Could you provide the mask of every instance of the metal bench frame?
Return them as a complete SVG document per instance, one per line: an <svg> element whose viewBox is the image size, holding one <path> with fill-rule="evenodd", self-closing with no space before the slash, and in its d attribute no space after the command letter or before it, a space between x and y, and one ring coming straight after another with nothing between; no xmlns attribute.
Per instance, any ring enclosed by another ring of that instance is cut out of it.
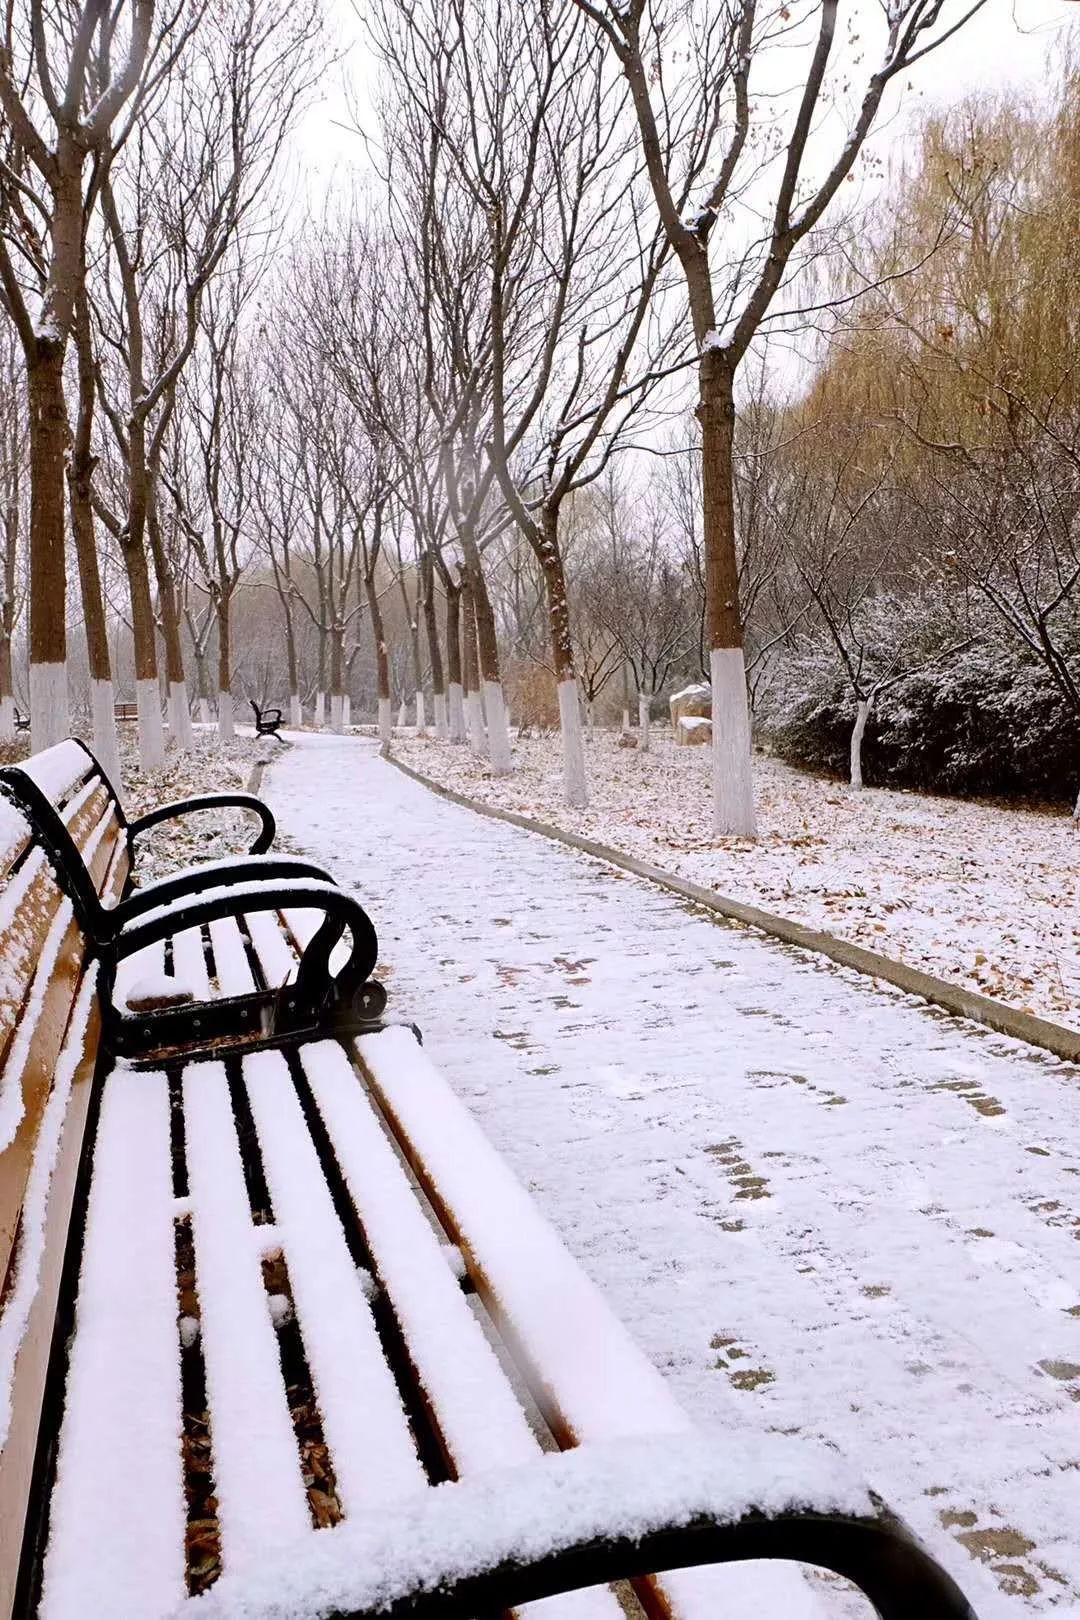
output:
<svg viewBox="0 0 1080 1620"><path fill-rule="evenodd" d="M255 719L255 731L257 736L269 736L280 742L285 742L279 734L283 719L283 711L279 708L262 708L253 700L249 700Z"/></svg>

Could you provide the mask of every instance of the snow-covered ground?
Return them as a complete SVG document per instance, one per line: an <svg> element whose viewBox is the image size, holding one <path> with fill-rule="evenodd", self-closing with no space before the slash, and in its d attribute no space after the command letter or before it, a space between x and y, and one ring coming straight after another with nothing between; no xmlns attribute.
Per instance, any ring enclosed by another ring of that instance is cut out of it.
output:
<svg viewBox="0 0 1080 1620"><path fill-rule="evenodd" d="M442 801L380 760L369 742L309 736L275 762L263 786L286 835L334 870L368 907L379 930L391 1010L421 1023L427 1048L698 1422L824 1438L877 1486L960 1579L983 1620L1079 1612L1080 1550L1076 1534L1080 1439L1080 1070L874 988L866 979L692 912L674 897L602 863Z"/></svg>
<svg viewBox="0 0 1080 1620"><path fill-rule="evenodd" d="M766 757L754 760L760 839L714 839L710 830L709 754L706 748L675 748L658 730L649 753L619 747L613 734L598 734L588 750L591 807L577 812L564 804L558 739L516 741L514 775L497 779L468 749L404 736L393 744L404 762L460 792L599 840L724 894L849 939L1061 1023L1080 1022L1080 827L1066 815L872 788L855 795L837 783L807 775Z"/></svg>

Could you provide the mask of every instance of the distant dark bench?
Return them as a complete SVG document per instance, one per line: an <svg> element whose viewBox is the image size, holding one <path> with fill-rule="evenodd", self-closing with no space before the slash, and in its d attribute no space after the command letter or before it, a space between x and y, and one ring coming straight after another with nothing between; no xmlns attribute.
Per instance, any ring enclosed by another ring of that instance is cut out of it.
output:
<svg viewBox="0 0 1080 1620"><path fill-rule="evenodd" d="M275 738L280 741L284 741L279 734L283 719L283 711L279 708L263 709L252 699L251 704L255 718L255 730L257 736L267 735Z"/></svg>
<svg viewBox="0 0 1080 1620"><path fill-rule="evenodd" d="M114 716L117 723L137 722L138 718L138 707L136 702L119 701L114 704Z"/></svg>
<svg viewBox="0 0 1080 1620"><path fill-rule="evenodd" d="M306 1614L305 1559L321 1563L319 1613L465 1620L564 1592L545 1620L622 1620L623 1608L604 1583L627 1577L652 1620L715 1620L729 1609L722 1571L680 1577L681 1566L755 1559L800 1559L852 1578L888 1620L970 1620L965 1598L892 1515L863 1493L849 1512L807 1507L807 1488L769 1472L780 1446L789 1465L799 1442L770 1436L706 1447L670 1392L406 1027L383 1027L375 932L361 906L308 864L269 855L207 865L128 896L129 840L106 785L80 745L67 743L0 775L0 862L17 905L0 925L0 1102L20 1083L24 1111L0 1160L0 1286L17 1328L11 1425L0 1455L0 1615L32 1620L44 1582L49 1620L161 1617L218 1580L294 1616ZM797 1572L769 1564L753 1574L763 1615L788 1620ZM342 1520L339 1567L323 1531Z"/></svg>
<svg viewBox="0 0 1080 1620"><path fill-rule="evenodd" d="M15 711L15 727L17 732L26 732L30 730L31 724L31 720L29 715L23 716L17 708Z"/></svg>

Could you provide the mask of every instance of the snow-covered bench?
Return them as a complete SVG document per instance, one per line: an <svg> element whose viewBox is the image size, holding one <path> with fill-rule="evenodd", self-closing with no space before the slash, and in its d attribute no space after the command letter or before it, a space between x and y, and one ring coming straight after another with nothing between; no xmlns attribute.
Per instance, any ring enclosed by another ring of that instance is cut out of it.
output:
<svg viewBox="0 0 1080 1620"><path fill-rule="evenodd" d="M68 1620L412 1614L460 1617L509 1609L562 1592L543 1620L619 1620L625 1609L604 1583L627 1578L647 1614L701 1620L752 1613L793 1620L816 1610L812 1586L782 1558L820 1564L856 1579L886 1617L969 1616L962 1595L868 1493L779 1436L696 1437L680 1406L406 1027L376 1028L375 935L357 904L316 878L253 878L144 911L93 950L45 857L11 807L0 807L0 844L8 881L0 901L0 1277L5 1278L0 1339L0 1613ZM165 947L163 966L197 968L204 964L195 1001L131 1014L108 1004L134 957ZM123 883L77 793L62 811L100 893L113 898ZM255 1027L240 1020L246 963L248 1002L273 993L281 1021ZM333 972L329 945L347 928L348 961Z"/></svg>

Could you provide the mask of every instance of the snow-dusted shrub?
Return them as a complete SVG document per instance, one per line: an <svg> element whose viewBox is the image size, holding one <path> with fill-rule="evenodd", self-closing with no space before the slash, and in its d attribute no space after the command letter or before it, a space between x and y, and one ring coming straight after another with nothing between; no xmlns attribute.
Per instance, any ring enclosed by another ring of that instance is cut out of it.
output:
<svg viewBox="0 0 1080 1620"><path fill-rule="evenodd" d="M1080 723L1045 669L1011 643L983 638L951 657L910 673L879 697L869 719L863 749L866 779L870 785L908 787L959 794L1041 798L1068 804L1075 799L1080 772ZM826 646L817 646L779 658L757 721L776 754L800 766L846 776L849 744L855 709L851 689Z"/></svg>

